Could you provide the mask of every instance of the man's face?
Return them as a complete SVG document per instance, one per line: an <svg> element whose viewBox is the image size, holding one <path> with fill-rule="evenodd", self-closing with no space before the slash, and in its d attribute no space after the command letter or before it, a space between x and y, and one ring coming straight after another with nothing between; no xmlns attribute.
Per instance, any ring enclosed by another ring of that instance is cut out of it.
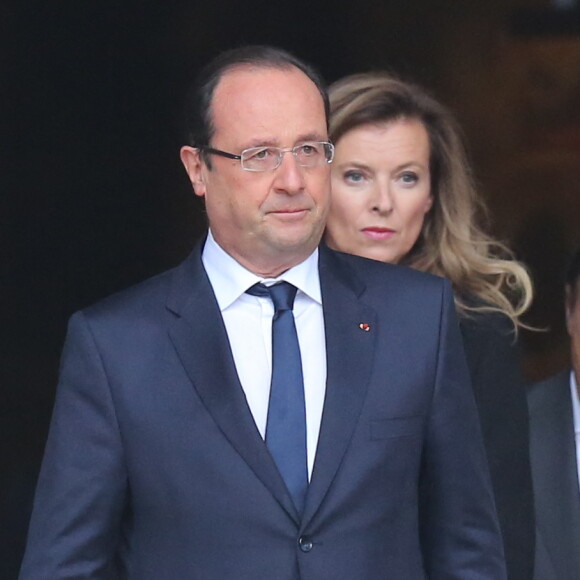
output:
<svg viewBox="0 0 580 580"><path fill-rule="evenodd" d="M567 327L571 340L571 351L572 365L576 375L577 383L580 387L580 280L577 280L574 286L566 286L566 317Z"/></svg>
<svg viewBox="0 0 580 580"><path fill-rule="evenodd" d="M194 148L183 147L181 156L197 195L205 197L205 205L212 233L220 246L246 268L264 277L277 275L308 257L321 238L329 203L330 168L328 164L312 167L300 167L291 153L285 153L281 164L275 171L251 172L243 170L239 161L211 155L211 171ZM216 87L212 103L212 116L215 130L210 147L238 155L245 149L264 145L289 148L306 141L324 141L328 139L323 101L314 83L297 68L283 69L246 67L227 72Z"/></svg>

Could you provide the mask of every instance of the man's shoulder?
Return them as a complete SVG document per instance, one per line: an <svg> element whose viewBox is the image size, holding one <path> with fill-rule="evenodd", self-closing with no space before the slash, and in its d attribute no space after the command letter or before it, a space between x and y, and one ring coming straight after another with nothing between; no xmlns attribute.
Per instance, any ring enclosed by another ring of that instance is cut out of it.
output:
<svg viewBox="0 0 580 580"><path fill-rule="evenodd" d="M342 270L346 275L355 276L365 284L380 285L386 284L391 285L406 284L406 287L440 288L444 279L436 275L419 271L403 265L385 263L375 260L336 251L322 245L321 252L323 260L336 270Z"/></svg>
<svg viewBox="0 0 580 580"><path fill-rule="evenodd" d="M80 313L90 320L97 320L122 317L151 317L164 310L173 287L180 284L181 279L187 276L192 262L191 255L180 264L108 296L85 308Z"/></svg>
<svg viewBox="0 0 580 580"><path fill-rule="evenodd" d="M173 270L168 270L106 297L74 314L72 318L83 317L92 325L108 324L113 321L119 321L126 320L129 324L131 320L149 318L157 316L164 307L165 300L168 293Z"/></svg>

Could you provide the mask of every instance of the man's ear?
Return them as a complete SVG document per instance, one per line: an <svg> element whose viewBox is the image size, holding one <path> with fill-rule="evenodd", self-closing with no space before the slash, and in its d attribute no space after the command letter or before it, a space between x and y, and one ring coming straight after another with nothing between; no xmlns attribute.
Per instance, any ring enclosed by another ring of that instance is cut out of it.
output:
<svg viewBox="0 0 580 580"><path fill-rule="evenodd" d="M206 193L205 183L203 176L204 163L199 149L188 146L183 146L180 151L180 158L191 182L194 189L194 193L200 197L204 197Z"/></svg>

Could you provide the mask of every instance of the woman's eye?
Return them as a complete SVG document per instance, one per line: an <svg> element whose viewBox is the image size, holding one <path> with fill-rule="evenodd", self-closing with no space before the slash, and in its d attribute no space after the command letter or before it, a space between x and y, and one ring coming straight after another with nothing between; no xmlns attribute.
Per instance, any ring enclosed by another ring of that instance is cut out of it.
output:
<svg viewBox="0 0 580 580"><path fill-rule="evenodd" d="M350 170L344 173L344 180L351 183L359 183L363 181L364 179L364 175L359 171L354 170Z"/></svg>
<svg viewBox="0 0 580 580"><path fill-rule="evenodd" d="M403 184L403 185L407 185L410 186L415 184L419 181L419 177L416 173L412 172L405 172L401 174L400 179Z"/></svg>

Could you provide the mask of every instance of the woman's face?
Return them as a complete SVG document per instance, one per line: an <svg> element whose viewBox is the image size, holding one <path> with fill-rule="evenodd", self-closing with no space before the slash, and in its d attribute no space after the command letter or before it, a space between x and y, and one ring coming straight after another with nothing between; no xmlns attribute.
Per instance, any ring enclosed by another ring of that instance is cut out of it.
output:
<svg viewBox="0 0 580 580"><path fill-rule="evenodd" d="M402 119L377 125L364 125L353 129L342 136L336 145L336 153L332 168L332 201L326 229L326 242L333 249L385 262L397 263L410 251L420 234L426 214L432 206L433 200L430 189L430 177L429 164L430 152L428 134L423 124L415 119Z"/></svg>

